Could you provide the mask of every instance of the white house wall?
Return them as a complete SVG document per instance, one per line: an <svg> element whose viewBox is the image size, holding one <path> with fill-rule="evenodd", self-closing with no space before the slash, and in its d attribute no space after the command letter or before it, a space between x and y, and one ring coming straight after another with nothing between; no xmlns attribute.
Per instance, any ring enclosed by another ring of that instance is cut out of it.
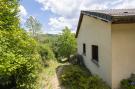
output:
<svg viewBox="0 0 135 89"><path fill-rule="evenodd" d="M98 75L111 86L112 85L111 81L112 75L111 69L112 71L112 63L111 58L112 58L111 54L112 54L111 46L112 48L111 43L111 23L102 21L98 19L92 17L86 16L84 14L83 18L80 28L80 29L77 40L78 46L78 53L83 55L84 56L84 60L85 64L87 67L93 74ZM92 57L91 49L91 45L98 45L99 51L99 66L98 66L94 63L91 61ZM83 53L83 43L87 44L86 45L86 56L85 56L81 53Z"/></svg>
<svg viewBox="0 0 135 89"><path fill-rule="evenodd" d="M115 89L118 88L119 85L121 80L126 78L130 77L131 73L135 73L135 23L130 23L126 24L112 24L112 61L113 59L112 64L112 78L113 86Z"/></svg>

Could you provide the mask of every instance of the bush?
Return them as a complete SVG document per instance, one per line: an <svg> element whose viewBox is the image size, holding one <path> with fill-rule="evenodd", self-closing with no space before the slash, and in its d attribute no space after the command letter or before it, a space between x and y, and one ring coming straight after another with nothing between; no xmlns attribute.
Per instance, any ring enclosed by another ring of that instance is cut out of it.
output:
<svg viewBox="0 0 135 89"><path fill-rule="evenodd" d="M68 65L70 66L65 66L63 69L62 76L61 74L60 81L61 85L62 85L66 87L68 88L66 89L110 89L103 81L96 76L92 76L87 70L87 69L80 67L76 65Z"/></svg>
<svg viewBox="0 0 135 89"><path fill-rule="evenodd" d="M44 63L46 60L55 59L55 56L52 50L49 45L45 44L39 44L38 48L39 54L40 54L43 61Z"/></svg>
<svg viewBox="0 0 135 89"><path fill-rule="evenodd" d="M0 0L0 88L3 89L38 89L37 86L38 83L37 82L38 75L40 63L39 62L39 56L36 48L37 46L36 42L26 34L26 32L20 28L19 18L18 14L19 8L19 1L21 0Z"/></svg>
<svg viewBox="0 0 135 89"><path fill-rule="evenodd" d="M11 31L4 30L0 30L0 85L3 86L7 86L11 85L10 88L14 87L16 89L32 89L36 88L37 83L36 83L38 75L40 63L39 65L39 56L36 49L36 42L31 38L22 30L9 30Z"/></svg>
<svg viewBox="0 0 135 89"><path fill-rule="evenodd" d="M131 74L131 77L127 79L123 79L121 82L121 89L135 89L135 74Z"/></svg>

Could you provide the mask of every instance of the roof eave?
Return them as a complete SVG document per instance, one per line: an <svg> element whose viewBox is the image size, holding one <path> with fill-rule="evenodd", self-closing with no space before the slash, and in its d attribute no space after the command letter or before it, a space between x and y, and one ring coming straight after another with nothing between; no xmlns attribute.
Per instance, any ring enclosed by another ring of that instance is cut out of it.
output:
<svg viewBox="0 0 135 89"><path fill-rule="evenodd" d="M79 37L78 36L79 31L83 17L83 14L81 12L80 15L77 27L75 38Z"/></svg>
<svg viewBox="0 0 135 89"><path fill-rule="evenodd" d="M109 14L102 13L98 12L92 12L88 11L90 12L85 11L81 11L80 16L77 27L77 29L75 37L77 38L78 36L82 21L83 17L83 15L89 16L95 18L97 18L103 21L112 23L113 24L129 23L135 23L135 15L120 16L113 16Z"/></svg>
<svg viewBox="0 0 135 89"><path fill-rule="evenodd" d="M131 15L129 16L113 16L112 23L115 24L128 23L135 23L135 15Z"/></svg>
<svg viewBox="0 0 135 89"><path fill-rule="evenodd" d="M103 21L108 22L112 22L112 16L101 13L99 14L103 14L102 15L101 17L97 16L94 15L99 13L94 12L90 12L92 13L90 14L85 13L85 11L81 11L81 12L78 23L77 28L77 29L75 37L76 39L78 37L80 26L81 28L81 23L83 18L83 14L84 15L92 17L97 18Z"/></svg>

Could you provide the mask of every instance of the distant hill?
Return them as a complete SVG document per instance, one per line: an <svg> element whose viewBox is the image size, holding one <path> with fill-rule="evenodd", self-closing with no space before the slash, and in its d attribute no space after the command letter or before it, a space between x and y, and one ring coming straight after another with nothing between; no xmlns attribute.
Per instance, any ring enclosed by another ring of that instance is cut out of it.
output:
<svg viewBox="0 0 135 89"><path fill-rule="evenodd" d="M44 42L53 41L57 40L58 36L57 34L39 34L38 37L40 41Z"/></svg>

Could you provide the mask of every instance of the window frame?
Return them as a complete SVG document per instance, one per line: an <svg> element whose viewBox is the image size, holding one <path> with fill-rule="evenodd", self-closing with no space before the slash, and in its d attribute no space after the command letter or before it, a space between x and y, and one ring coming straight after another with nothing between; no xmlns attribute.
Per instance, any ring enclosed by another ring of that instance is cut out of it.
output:
<svg viewBox="0 0 135 89"><path fill-rule="evenodd" d="M92 60L98 67L99 65L99 49L98 45L91 45L91 54Z"/></svg>
<svg viewBox="0 0 135 89"><path fill-rule="evenodd" d="M87 44L83 43L83 55L87 56L86 55L86 45Z"/></svg>

